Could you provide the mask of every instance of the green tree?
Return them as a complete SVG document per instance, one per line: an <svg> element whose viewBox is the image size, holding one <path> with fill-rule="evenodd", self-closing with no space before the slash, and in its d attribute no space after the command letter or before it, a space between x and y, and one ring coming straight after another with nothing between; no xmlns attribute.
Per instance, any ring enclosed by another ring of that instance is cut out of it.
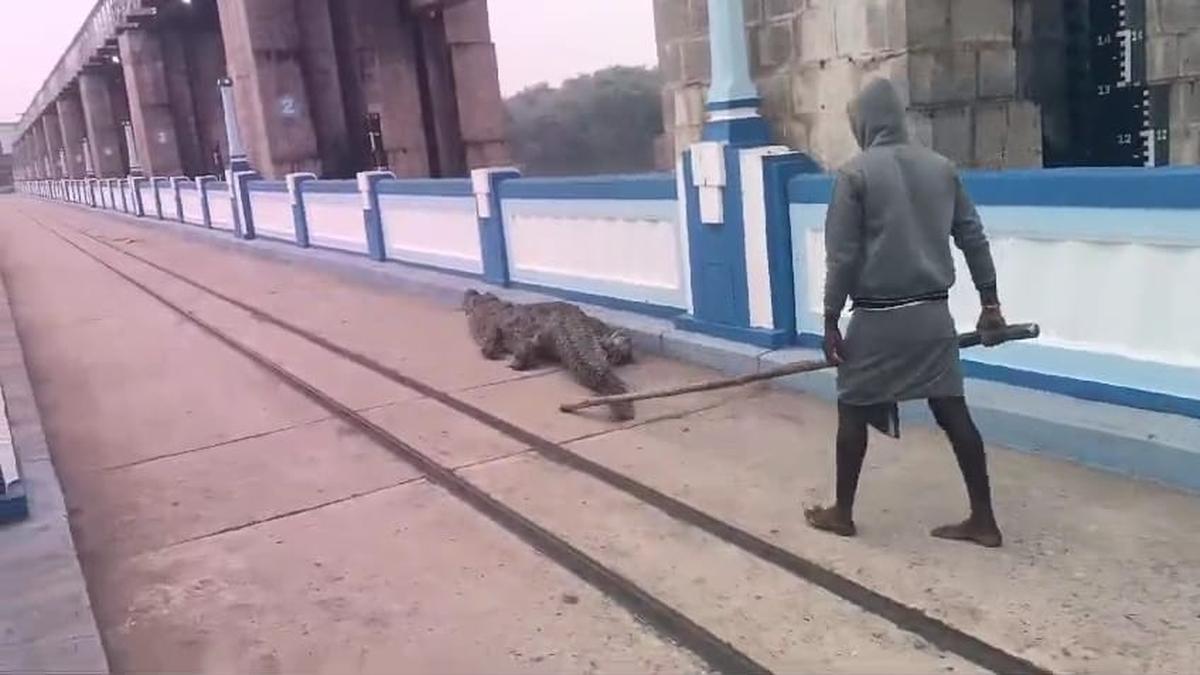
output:
<svg viewBox="0 0 1200 675"><path fill-rule="evenodd" d="M637 67L613 67L566 81L558 89L542 83L526 89L507 100L511 139L514 155L526 174L543 176L641 172L653 170L655 166L655 140L662 132L661 81L657 70Z"/></svg>

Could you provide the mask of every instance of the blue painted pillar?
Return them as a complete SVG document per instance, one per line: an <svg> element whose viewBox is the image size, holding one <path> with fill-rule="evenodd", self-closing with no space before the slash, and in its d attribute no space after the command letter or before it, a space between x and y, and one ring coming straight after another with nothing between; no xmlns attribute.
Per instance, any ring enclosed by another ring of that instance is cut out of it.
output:
<svg viewBox="0 0 1200 675"><path fill-rule="evenodd" d="M784 346L795 339L795 307L790 228L786 193L788 180L798 172L818 170L814 162L802 153L769 144L770 127L760 113L761 100L750 71L742 0L708 0L712 62L712 77L702 141L685 151L678 167L688 243L691 294L688 314L675 321L682 328L770 348Z"/></svg>
<svg viewBox="0 0 1200 675"><path fill-rule="evenodd" d="M170 198L174 204L175 208L175 220L181 223L185 222L182 204L182 200L180 186L180 182L185 182L191 180L184 176L179 176L169 178L170 192Z"/></svg>
<svg viewBox="0 0 1200 675"><path fill-rule="evenodd" d="M221 96L227 141L229 149L229 165L226 172L235 236L242 239L249 240L256 237L249 191L249 183L262 177L250 166L244 147L237 118L232 79L222 78L217 82Z"/></svg>
<svg viewBox="0 0 1200 675"><path fill-rule="evenodd" d="M233 214L235 236L241 239L251 240L257 237L254 222L252 204L250 197L250 184L262 177L257 172L251 171L230 171L229 188Z"/></svg>
<svg viewBox="0 0 1200 675"><path fill-rule="evenodd" d="M130 196L130 205L131 213L136 216L141 217L145 216L145 205L143 204L140 187L142 183L146 181L146 178L132 174L128 179L128 184Z"/></svg>
<svg viewBox="0 0 1200 675"><path fill-rule="evenodd" d="M155 214L153 215L160 220L164 219L163 198L163 189L164 183L169 183L169 179L165 178L150 178L150 184L153 194Z"/></svg>
<svg viewBox="0 0 1200 675"><path fill-rule="evenodd" d="M358 186L362 201L364 223L368 248L368 254L373 260L382 261L387 260L386 244L384 236L377 185L381 180L395 180L395 175L390 171L366 171L357 174Z"/></svg>
<svg viewBox="0 0 1200 675"><path fill-rule="evenodd" d="M508 286L510 279L501 195L500 191L503 181L521 177L519 172L514 167L477 169L472 171L472 188L475 196L480 233L481 249L483 261L483 278L490 283L502 286Z"/></svg>
<svg viewBox="0 0 1200 675"><path fill-rule="evenodd" d="M198 176L194 179L200 204L201 212L201 225L206 228L212 228L211 212L209 203L210 195L210 190L209 185L216 180L216 176L208 175Z"/></svg>
<svg viewBox="0 0 1200 675"><path fill-rule="evenodd" d="M294 173L286 175L286 181L293 217L296 242L301 247L306 248L310 247L310 242L306 211L303 192L303 184L317 178L316 174L308 173Z"/></svg>
<svg viewBox="0 0 1200 675"><path fill-rule="evenodd" d="M723 142L738 146L750 146L768 144L770 136L769 126L760 113L761 98L751 75L745 29L743 0L708 0L709 24L712 65L712 78L707 105L707 118L703 133L704 140Z"/></svg>

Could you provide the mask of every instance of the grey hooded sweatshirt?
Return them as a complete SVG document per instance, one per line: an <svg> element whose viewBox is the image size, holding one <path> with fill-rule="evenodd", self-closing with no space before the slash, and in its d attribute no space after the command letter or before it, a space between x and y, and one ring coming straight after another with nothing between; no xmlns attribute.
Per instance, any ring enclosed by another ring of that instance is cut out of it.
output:
<svg viewBox="0 0 1200 675"><path fill-rule="evenodd" d="M949 243L951 238L964 253L975 286L981 290L995 287L996 275L987 237L973 203L967 195L951 161L931 151L909 142L903 105L891 82L877 79L866 86L849 110L852 128L863 152L838 171L826 222L827 279L824 300L826 316L841 314L848 296L860 307L889 307L917 301L943 298L955 281L955 268Z"/></svg>

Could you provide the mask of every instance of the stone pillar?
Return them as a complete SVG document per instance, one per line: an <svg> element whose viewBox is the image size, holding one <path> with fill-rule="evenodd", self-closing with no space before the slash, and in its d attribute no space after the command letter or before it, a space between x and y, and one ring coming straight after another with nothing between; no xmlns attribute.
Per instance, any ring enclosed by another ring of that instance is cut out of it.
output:
<svg viewBox="0 0 1200 675"><path fill-rule="evenodd" d="M97 176L103 178L119 177L126 175L126 168L122 156L122 131L119 120L115 114L108 77L100 71L86 70L79 75L79 88L89 141L92 152L92 160Z"/></svg>
<svg viewBox="0 0 1200 675"><path fill-rule="evenodd" d="M85 177L85 160L83 154L83 142L86 135L86 126L78 91L66 91L56 100L56 105L66 157L66 172L68 177L74 179L80 179Z"/></svg>
<svg viewBox="0 0 1200 675"><path fill-rule="evenodd" d="M267 176L278 179L295 172L311 172L320 175L339 175L353 172L348 156L349 141L330 18L329 0L218 0L228 73L237 92L238 116L253 164Z"/></svg>
<svg viewBox="0 0 1200 675"><path fill-rule="evenodd" d="M45 163L46 150L43 130L40 122L34 122L29 129L29 135L31 144L29 156L29 162L34 178L40 180L47 177L45 173L46 168Z"/></svg>
<svg viewBox="0 0 1200 675"><path fill-rule="evenodd" d="M182 170L178 173L186 175L197 175L204 172L204 167L208 163L203 157L190 71L189 45L190 35L185 29L160 32L159 38L163 59L163 67Z"/></svg>
<svg viewBox="0 0 1200 675"><path fill-rule="evenodd" d="M1168 155L1167 163L1174 165L1200 164L1200 5L1192 0L1150 0L1146 3L1147 21L1147 77L1162 110L1160 126L1168 128L1168 141L1162 149Z"/></svg>
<svg viewBox="0 0 1200 675"><path fill-rule="evenodd" d="M465 158L466 154L460 123L455 79L444 26L444 17L440 14L419 16L422 57L425 68L425 109L429 125L428 136L432 145L431 158L431 172L434 177L465 176L468 170Z"/></svg>
<svg viewBox="0 0 1200 675"><path fill-rule="evenodd" d="M444 26L452 63L459 120L468 169L501 166L511 163L504 104L499 88L498 69L495 46L491 40L487 0L467 0L463 2L449 4L444 11Z"/></svg>
<svg viewBox="0 0 1200 675"><path fill-rule="evenodd" d="M708 0L712 82L708 93L706 122L703 133L704 140L729 142L736 145L760 145L768 142L770 135L769 126L759 111L761 100L756 86L751 76L745 29L743 0Z"/></svg>
<svg viewBox="0 0 1200 675"><path fill-rule="evenodd" d="M383 150L387 158L388 169L400 177L429 177L430 160L419 65L416 21L393 0L344 0L334 6L334 25L347 119L354 157L359 166L368 166L367 137L367 115L378 115L382 132Z"/></svg>
<svg viewBox="0 0 1200 675"><path fill-rule="evenodd" d="M218 82L226 75L224 49L219 32L201 32L187 35L189 71L191 78L191 92L194 104L203 173L222 174L230 155L226 140L225 122L221 97Z"/></svg>
<svg viewBox="0 0 1200 675"><path fill-rule="evenodd" d="M42 125L44 137L46 141L46 155L49 177L57 179L64 177L62 164L63 148L62 130L56 108L50 107L42 114Z"/></svg>
<svg viewBox="0 0 1200 675"><path fill-rule="evenodd" d="M119 44L134 135L142 168L151 175L170 176L183 174L183 166L175 124L161 41L155 33L141 29L128 29L119 35ZM131 174L133 164L131 151Z"/></svg>

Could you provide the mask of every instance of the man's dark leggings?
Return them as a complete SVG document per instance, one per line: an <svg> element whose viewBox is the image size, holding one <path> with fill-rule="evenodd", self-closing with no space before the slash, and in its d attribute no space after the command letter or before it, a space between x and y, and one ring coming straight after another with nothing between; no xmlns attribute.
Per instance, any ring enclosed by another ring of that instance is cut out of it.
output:
<svg viewBox="0 0 1200 675"><path fill-rule="evenodd" d="M972 519L994 522L984 445L981 436L970 415L965 399L961 397L930 399L928 403L936 421L949 438L965 482L970 502ZM866 408L839 403L839 423L837 435L837 508L847 515L851 514L868 443L868 428Z"/></svg>

